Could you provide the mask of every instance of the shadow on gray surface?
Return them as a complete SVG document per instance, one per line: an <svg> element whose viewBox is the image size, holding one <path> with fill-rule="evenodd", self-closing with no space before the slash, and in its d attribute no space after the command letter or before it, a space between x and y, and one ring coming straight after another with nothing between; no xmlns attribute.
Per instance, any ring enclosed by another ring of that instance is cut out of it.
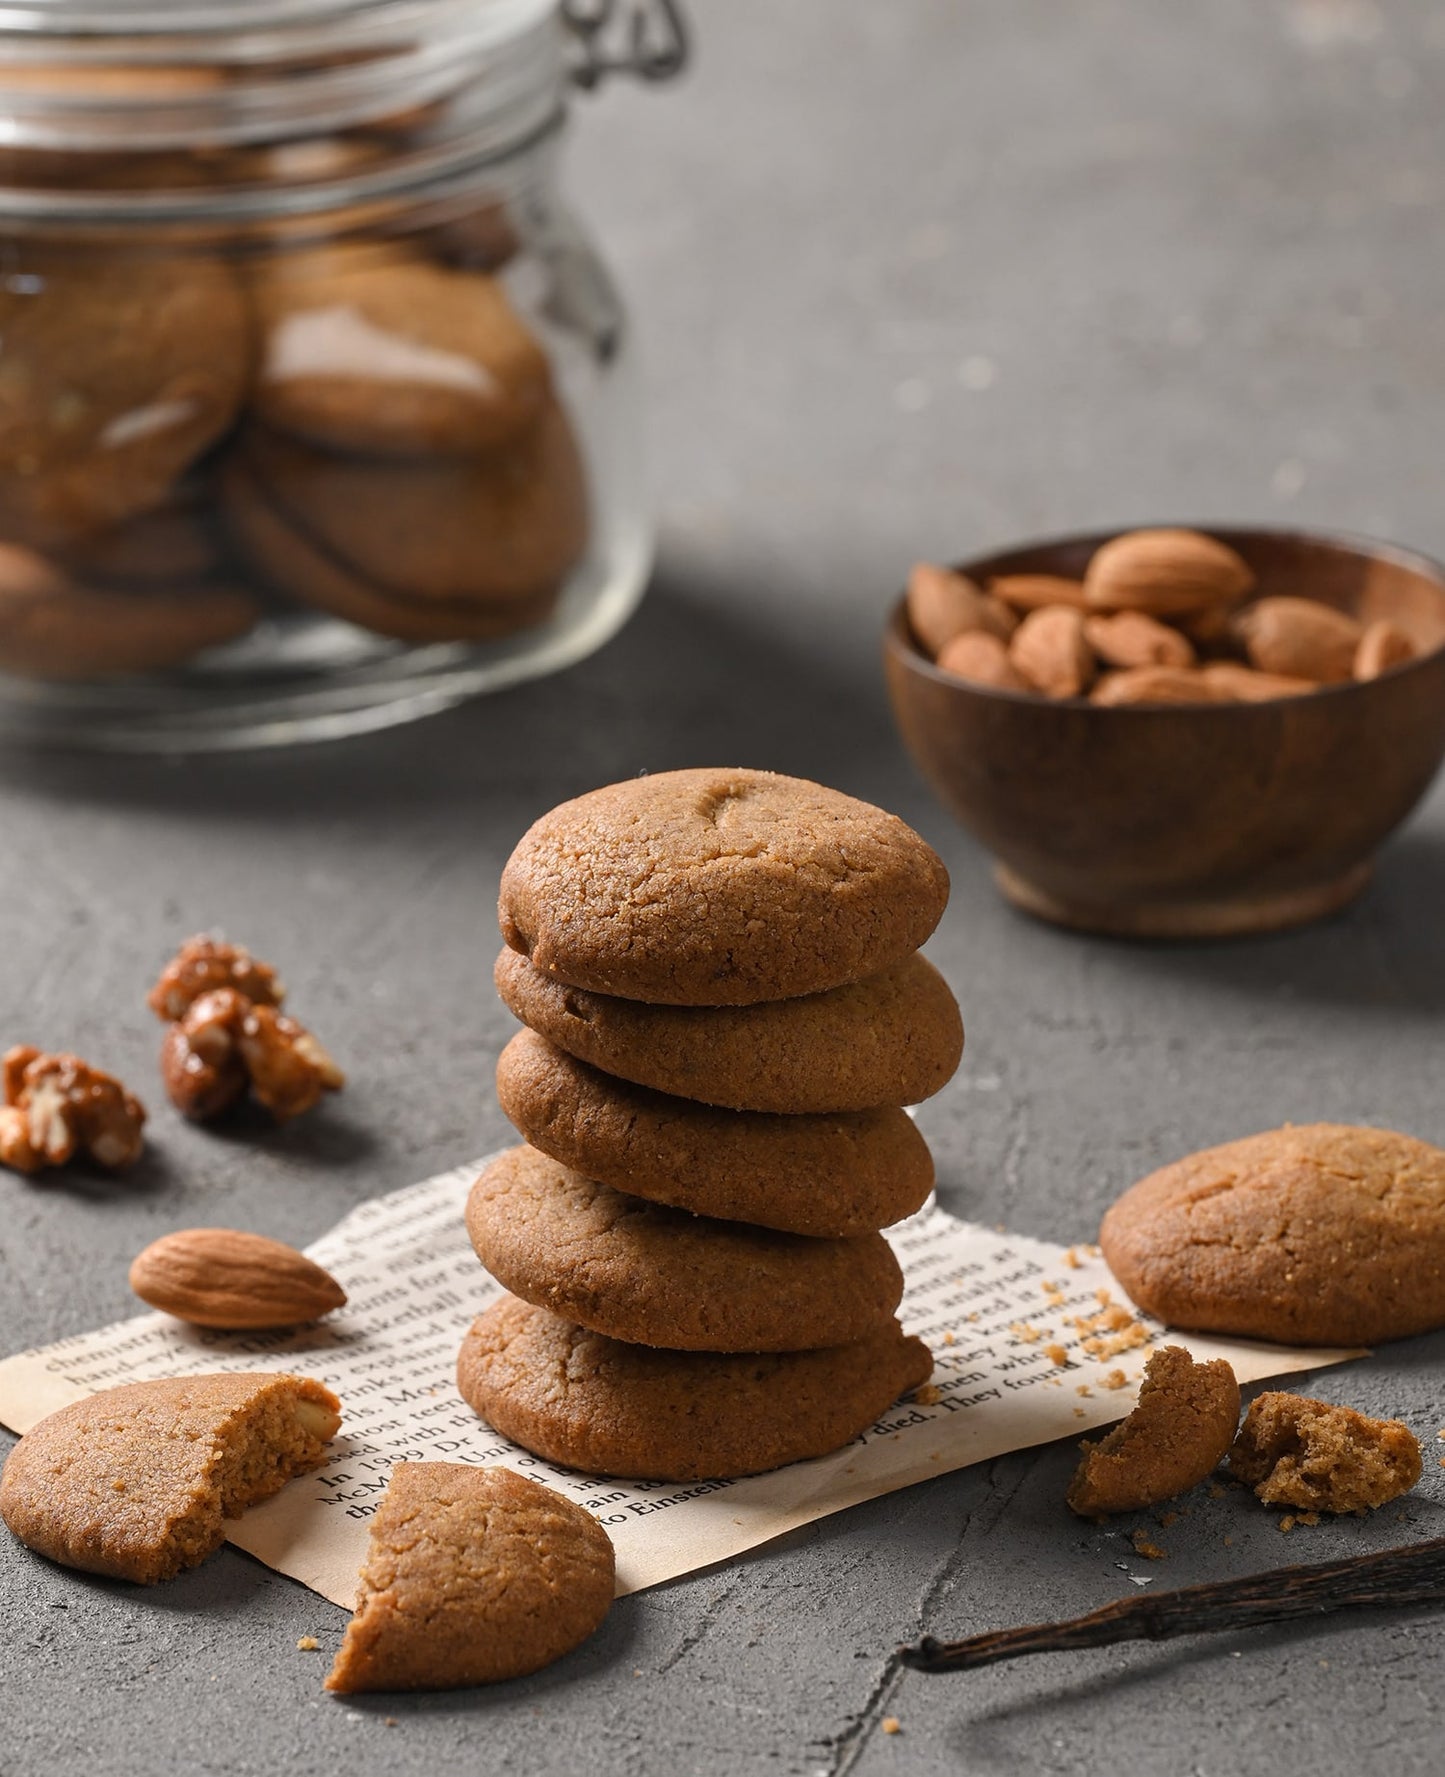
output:
<svg viewBox="0 0 1445 1777"><path fill-rule="evenodd" d="M857 668L800 638L784 616L776 625L681 563L663 569L633 623L599 654L562 675L469 703L420 723L342 742L177 759L34 752L0 755L0 776L27 796L202 814L207 820L307 824L362 812L403 822L417 809L474 806L477 795L566 779L577 790L636 773L701 763L757 765L831 779L876 775L881 757L896 772L902 752L887 711L876 651L867 651ZM799 603L779 584L776 604L785 615Z"/></svg>
<svg viewBox="0 0 1445 1777"><path fill-rule="evenodd" d="M378 1145L376 1133L346 1116L344 1109L327 1098L309 1112L288 1122L280 1122L251 1099L245 1099L205 1125L205 1133L220 1144L322 1167L348 1168L374 1154Z"/></svg>

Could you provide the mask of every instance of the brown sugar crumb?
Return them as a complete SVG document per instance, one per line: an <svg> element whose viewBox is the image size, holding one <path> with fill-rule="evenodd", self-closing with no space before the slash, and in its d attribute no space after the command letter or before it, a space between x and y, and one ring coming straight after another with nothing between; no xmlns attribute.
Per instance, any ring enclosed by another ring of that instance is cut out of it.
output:
<svg viewBox="0 0 1445 1777"><path fill-rule="evenodd" d="M1067 1503L1076 1514L1088 1516L1138 1509L1168 1500L1204 1479L1229 1449L1239 1418L1239 1392L1233 1372L1223 1359L1197 1364L1183 1347L1165 1346L1150 1356L1134 1411L1095 1445L1085 1442L1083 1459L1068 1488Z"/></svg>
<svg viewBox="0 0 1445 1777"><path fill-rule="evenodd" d="M1147 1532L1141 1528L1132 1533L1131 1541L1136 1553L1147 1559L1160 1560L1167 1558L1167 1552L1151 1540Z"/></svg>
<svg viewBox="0 0 1445 1777"><path fill-rule="evenodd" d="M1052 1343L1044 1347L1045 1354L1054 1365L1061 1367L1066 1366L1069 1361L1067 1349L1062 1344Z"/></svg>
<svg viewBox="0 0 1445 1777"><path fill-rule="evenodd" d="M296 1648L301 1651L317 1651L320 1645L318 1639L311 1635L305 1635L297 1639Z"/></svg>
<svg viewBox="0 0 1445 1777"><path fill-rule="evenodd" d="M1305 1511L1362 1514L1404 1494L1416 1484L1422 1472L1420 1449L1414 1434L1400 1421L1371 1418L1352 1409L1281 1392L1264 1393L1252 1403L1230 1453L1229 1468L1265 1504L1300 1508Z"/></svg>
<svg viewBox="0 0 1445 1777"><path fill-rule="evenodd" d="M901 1732L901 1722L896 1716L887 1716L881 1719L880 1727L883 1733L889 1735L895 1735Z"/></svg>
<svg viewBox="0 0 1445 1777"><path fill-rule="evenodd" d="M922 1405L930 1405L938 1403L942 1398L941 1390L938 1386L930 1382L922 1385L913 1391L912 1400L916 1403Z"/></svg>
<svg viewBox="0 0 1445 1777"><path fill-rule="evenodd" d="M1127 1386L1128 1379L1124 1371L1120 1369L1114 1369L1106 1374L1102 1381L1102 1386L1111 1390L1118 1390Z"/></svg>

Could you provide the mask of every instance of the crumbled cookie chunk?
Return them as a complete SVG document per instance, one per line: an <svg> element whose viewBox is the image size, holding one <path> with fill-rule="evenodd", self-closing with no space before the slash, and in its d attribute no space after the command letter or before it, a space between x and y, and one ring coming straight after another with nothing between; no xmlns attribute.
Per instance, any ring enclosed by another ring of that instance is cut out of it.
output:
<svg viewBox="0 0 1445 1777"><path fill-rule="evenodd" d="M1174 1497L1206 1477L1227 1453L1238 1425L1240 1401L1238 1385L1230 1366L1223 1359L1196 1364L1185 1348L1167 1345L1150 1356L1134 1411L1099 1442L1083 1444L1083 1458L1068 1488L1067 1505L1082 1517L1142 1508Z"/></svg>
<svg viewBox="0 0 1445 1777"><path fill-rule="evenodd" d="M1400 1421L1370 1418L1356 1410L1282 1392L1266 1392L1252 1402L1229 1456L1230 1472L1252 1488L1264 1504L1298 1508L1305 1512L1364 1513L1408 1492L1421 1479L1422 1463L1418 1440Z"/></svg>

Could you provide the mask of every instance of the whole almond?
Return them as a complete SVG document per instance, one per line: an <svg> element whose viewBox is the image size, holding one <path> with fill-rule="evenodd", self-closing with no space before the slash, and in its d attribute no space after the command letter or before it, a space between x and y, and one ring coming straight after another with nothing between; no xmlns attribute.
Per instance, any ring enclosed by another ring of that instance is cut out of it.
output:
<svg viewBox="0 0 1445 1777"><path fill-rule="evenodd" d="M1099 680L1092 693L1092 702L1104 706L1123 706L1153 704L1197 704L1229 701L1228 695L1212 684L1203 673L1195 669L1164 666L1146 666L1108 673Z"/></svg>
<svg viewBox="0 0 1445 1777"><path fill-rule="evenodd" d="M1195 663L1195 651L1188 639L1177 630L1139 611L1123 611L1113 614L1089 615L1084 618L1084 636L1100 660L1114 667L1129 668L1153 665L1188 667Z"/></svg>
<svg viewBox="0 0 1445 1777"><path fill-rule="evenodd" d="M1324 683L1343 682L1353 677L1356 651L1364 635L1360 624L1346 614L1317 601L1298 597L1265 597L1238 614L1235 625L1250 663L1262 671Z"/></svg>
<svg viewBox="0 0 1445 1777"><path fill-rule="evenodd" d="M1101 610L1140 610L1161 617L1239 602L1254 586L1254 573L1234 549L1214 539L1187 529L1156 529L1128 532L1101 546L1091 559L1083 581L1088 606Z"/></svg>
<svg viewBox="0 0 1445 1777"><path fill-rule="evenodd" d="M1067 606L1050 606L1027 614L1010 642L1009 657L1014 669L1035 689L1054 699L1081 696L1093 682L1098 666L1084 634L1084 616L1077 609Z"/></svg>
<svg viewBox="0 0 1445 1777"><path fill-rule="evenodd" d="M1070 606L1082 610L1086 603L1083 583L1077 580L1045 574L1018 574L990 578L988 590L1014 609L1026 612L1051 606Z"/></svg>
<svg viewBox="0 0 1445 1777"><path fill-rule="evenodd" d="M1319 688L1314 681L1285 675L1263 672L1234 661L1215 661L1205 664L1202 670L1207 681L1229 697L1241 701L1260 702L1312 693Z"/></svg>
<svg viewBox="0 0 1445 1777"><path fill-rule="evenodd" d="M1353 677L1358 680L1371 680L1391 669L1415 658L1417 651L1412 638L1396 624L1385 619L1369 624L1361 637L1353 660Z"/></svg>
<svg viewBox="0 0 1445 1777"><path fill-rule="evenodd" d="M1007 641L1018 620L1003 602L980 588L966 576L930 563L917 563L911 571L908 582L906 606L910 627L919 643L935 660L947 643L960 634L980 630Z"/></svg>
<svg viewBox="0 0 1445 1777"><path fill-rule="evenodd" d="M945 645L937 660L940 669L972 683L1022 692L1032 689L1013 668L1005 645L996 635L973 629L958 635Z"/></svg>
<svg viewBox="0 0 1445 1777"><path fill-rule="evenodd" d="M291 1246L262 1236L227 1229L203 1228L180 1231L160 1238L137 1255L130 1268L129 1281L134 1293L152 1306L198 1326L226 1329L266 1329L307 1323L346 1304L345 1292L326 1271Z"/></svg>

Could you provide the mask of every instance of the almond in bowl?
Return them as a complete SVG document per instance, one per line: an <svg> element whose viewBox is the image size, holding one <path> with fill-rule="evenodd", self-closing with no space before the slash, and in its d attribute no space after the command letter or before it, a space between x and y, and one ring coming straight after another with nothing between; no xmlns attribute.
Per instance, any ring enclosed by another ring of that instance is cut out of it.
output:
<svg viewBox="0 0 1445 1777"><path fill-rule="evenodd" d="M887 629L884 664L902 737L943 800L996 857L999 887L1018 907L1076 929L1149 937L1227 936L1292 927L1334 912L1365 887L1377 848L1420 799L1445 755L1445 568L1391 546L1303 531L1152 529L1061 538L946 567L917 567ZM1004 606L1016 616L1014 628L980 627L969 614ZM915 617L927 582L935 617L927 638Z"/></svg>

